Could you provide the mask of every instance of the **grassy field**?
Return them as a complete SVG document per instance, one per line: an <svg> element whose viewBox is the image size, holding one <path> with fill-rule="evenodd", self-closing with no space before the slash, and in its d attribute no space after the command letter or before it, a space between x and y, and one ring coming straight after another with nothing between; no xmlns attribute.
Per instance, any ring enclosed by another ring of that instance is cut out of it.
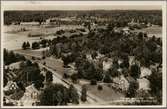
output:
<svg viewBox="0 0 167 109"><path fill-rule="evenodd" d="M98 90L98 85L91 85L87 84L86 87L87 85L88 92L89 92L100 98L105 101L119 100L124 97L126 96L124 94L117 91L113 89L111 85L110 86L108 82L108 84L104 84L102 85L103 89L102 90Z"/></svg>
<svg viewBox="0 0 167 109"><path fill-rule="evenodd" d="M55 33L56 31L63 30L67 30L74 29L74 30L78 28L83 28L82 26L76 25L67 25L55 26L48 28L47 28L43 26L35 26L19 25L12 25L8 26L4 26L4 32L7 33L24 35L28 35L29 33L36 34L34 33L38 34L51 35ZM21 28L25 28L26 31L20 31Z"/></svg>
<svg viewBox="0 0 167 109"><path fill-rule="evenodd" d="M46 39L52 39L57 37L57 35L55 35L56 32L60 30L72 30L70 29L76 30L78 28L83 28L82 26L76 25L67 25L55 26L48 28L43 27L45 26L35 26L19 25L12 25L8 26L3 26L3 44L4 48L6 48L10 50L12 50L21 49L23 42L25 42L29 41L31 45L32 41L33 42L41 40L40 37L42 37ZM29 34L36 35L39 37L28 37ZM25 31L21 31L22 28L25 28ZM38 35L42 35L43 36L38 36ZM64 35L68 35L70 34L66 34Z"/></svg>
<svg viewBox="0 0 167 109"><path fill-rule="evenodd" d="M162 27L155 25L152 26L147 28L140 29L136 29L132 32L143 32L147 33L149 37L152 37L154 35L157 37L162 37Z"/></svg>
<svg viewBox="0 0 167 109"><path fill-rule="evenodd" d="M24 55L24 54L36 57L42 57L42 51L28 50L24 50L20 49L18 50L13 50L17 53L19 53Z"/></svg>

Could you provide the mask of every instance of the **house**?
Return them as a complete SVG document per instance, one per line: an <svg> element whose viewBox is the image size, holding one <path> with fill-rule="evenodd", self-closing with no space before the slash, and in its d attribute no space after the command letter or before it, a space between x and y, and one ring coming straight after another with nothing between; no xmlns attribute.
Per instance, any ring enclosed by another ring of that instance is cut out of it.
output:
<svg viewBox="0 0 167 109"><path fill-rule="evenodd" d="M19 88L17 85L17 83L12 81L8 81L7 85L4 87L4 91L15 90Z"/></svg>
<svg viewBox="0 0 167 109"><path fill-rule="evenodd" d="M93 59L91 55L92 54L86 54L86 56L87 60L91 62Z"/></svg>
<svg viewBox="0 0 167 109"><path fill-rule="evenodd" d="M105 55L98 52L97 53L96 59L99 59L105 57Z"/></svg>
<svg viewBox="0 0 167 109"><path fill-rule="evenodd" d="M127 81L130 83L134 83L136 80L132 77L130 75L126 77Z"/></svg>
<svg viewBox="0 0 167 109"><path fill-rule="evenodd" d="M150 89L150 81L148 79L144 78L139 78L141 79L137 79L137 81L139 84L139 90L144 90L149 91Z"/></svg>
<svg viewBox="0 0 167 109"><path fill-rule="evenodd" d="M61 43L57 43L56 46L56 52L58 57L62 56L61 55L62 50L63 48L63 44Z"/></svg>
<svg viewBox="0 0 167 109"><path fill-rule="evenodd" d="M120 33L121 31L119 28L115 27L113 29L115 33Z"/></svg>
<svg viewBox="0 0 167 109"><path fill-rule="evenodd" d="M126 34L129 34L130 32L130 31L129 27L125 27L121 30Z"/></svg>
<svg viewBox="0 0 167 109"><path fill-rule="evenodd" d="M149 27L153 26L152 25L149 21L146 26Z"/></svg>
<svg viewBox="0 0 167 109"><path fill-rule="evenodd" d="M112 62L113 60L111 58L107 58L103 61L102 65L103 63L103 71L108 71L111 67L113 63Z"/></svg>
<svg viewBox="0 0 167 109"><path fill-rule="evenodd" d="M32 33L28 33L28 37L39 37L45 35L39 32L30 32Z"/></svg>
<svg viewBox="0 0 167 109"><path fill-rule="evenodd" d="M128 23L128 26L133 27L139 27L140 25L139 21L138 19L136 23L134 19L132 19L131 22Z"/></svg>
<svg viewBox="0 0 167 109"><path fill-rule="evenodd" d="M130 32L130 28L128 27L114 27L113 31L114 29L114 32L119 33L123 32L125 34L129 34Z"/></svg>
<svg viewBox="0 0 167 109"><path fill-rule="evenodd" d="M140 68L141 71L140 78L146 77L152 74L152 72L149 68L143 67Z"/></svg>
<svg viewBox="0 0 167 109"><path fill-rule="evenodd" d="M9 69L19 69L20 67L20 63L22 62L17 62L13 63L9 65Z"/></svg>
<svg viewBox="0 0 167 109"><path fill-rule="evenodd" d="M113 83L115 84L115 88L118 89L122 90L123 91L127 91L129 87L129 83L127 79L122 75L121 75L118 77L113 78Z"/></svg>
<svg viewBox="0 0 167 109"><path fill-rule="evenodd" d="M66 76L70 77L74 74L77 74L77 71L75 69L71 68L66 68L65 67L64 72L66 75Z"/></svg>
<svg viewBox="0 0 167 109"><path fill-rule="evenodd" d="M19 100L20 104L24 105L25 106L32 106L33 105L38 101L40 93L34 86L35 85L31 85L27 87L26 86L26 90L23 96L20 100L20 102Z"/></svg>
<svg viewBox="0 0 167 109"><path fill-rule="evenodd" d="M54 17L56 18L52 18L46 19L45 23L46 21L46 24L58 24L58 20L59 22L60 18L58 18Z"/></svg>
<svg viewBox="0 0 167 109"><path fill-rule="evenodd" d="M132 65L135 61L135 57L133 56L129 56L129 65Z"/></svg>
<svg viewBox="0 0 167 109"><path fill-rule="evenodd" d="M34 26L39 25L39 22L21 22L20 25L25 25Z"/></svg>

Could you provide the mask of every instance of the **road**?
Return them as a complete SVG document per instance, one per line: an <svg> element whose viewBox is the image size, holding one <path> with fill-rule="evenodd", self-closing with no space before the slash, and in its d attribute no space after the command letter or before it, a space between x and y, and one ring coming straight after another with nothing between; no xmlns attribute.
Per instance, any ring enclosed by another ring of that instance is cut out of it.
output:
<svg viewBox="0 0 167 109"><path fill-rule="evenodd" d="M42 57L43 56L36 55L38 56L35 55L24 53L17 51L16 52L16 53L24 55L26 58L30 60L38 63L41 68L46 68L47 70L52 72L54 77L52 78L57 78L59 82L60 81L63 81L61 82L64 86L68 87L72 84L73 84L73 85L77 90L80 95L81 95L82 87L80 85L76 84L74 84L66 80L62 78L62 75L59 75L61 74L56 72L60 70L56 70L56 71L51 68L48 67L50 66L43 65L41 60L32 60L32 57L38 58L38 59ZM104 102L104 101L91 93L87 92L87 100L91 102L92 103L99 103ZM49 61L51 61L50 59Z"/></svg>

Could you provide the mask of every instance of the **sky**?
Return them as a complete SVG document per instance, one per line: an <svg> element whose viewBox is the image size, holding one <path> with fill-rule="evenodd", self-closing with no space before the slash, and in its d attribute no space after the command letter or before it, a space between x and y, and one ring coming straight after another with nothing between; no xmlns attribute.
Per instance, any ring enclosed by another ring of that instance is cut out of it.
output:
<svg viewBox="0 0 167 109"><path fill-rule="evenodd" d="M161 6L141 6L137 5L133 6L122 6L124 5L120 6L122 5L117 6L107 5L82 5L81 6L75 5L59 5L55 7L55 6L44 5L36 6L31 5L29 6L23 6L20 5L16 6L10 6L9 5L8 10L161 10Z"/></svg>
<svg viewBox="0 0 167 109"><path fill-rule="evenodd" d="M6 10L161 10L162 8L162 3L160 2L110 2L112 1L106 2L96 2L98 1L86 2L67 1L57 2L35 2L31 1L33 2L8 2L3 4L3 8Z"/></svg>

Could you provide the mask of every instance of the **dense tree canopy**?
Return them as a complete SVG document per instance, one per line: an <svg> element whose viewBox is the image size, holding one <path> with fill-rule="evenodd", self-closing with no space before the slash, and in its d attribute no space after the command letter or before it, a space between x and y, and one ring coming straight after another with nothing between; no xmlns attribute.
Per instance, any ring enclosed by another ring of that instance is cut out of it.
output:
<svg viewBox="0 0 167 109"><path fill-rule="evenodd" d="M48 71L46 73L46 81L48 82L52 82L53 80L53 76L52 72Z"/></svg>
<svg viewBox="0 0 167 109"><path fill-rule="evenodd" d="M71 85L69 88L69 89L64 86L60 84L52 84L45 89L44 90L41 95L40 100L40 105L46 105L50 106L61 105L67 105L67 103L71 103L69 102L76 104L80 103L79 102L79 96L75 88Z"/></svg>
<svg viewBox="0 0 167 109"><path fill-rule="evenodd" d="M25 59L25 57L24 56L13 52L14 51L9 51L6 49L5 48L3 54L4 52L4 64L7 65L11 64L12 63L20 61L24 61Z"/></svg>

